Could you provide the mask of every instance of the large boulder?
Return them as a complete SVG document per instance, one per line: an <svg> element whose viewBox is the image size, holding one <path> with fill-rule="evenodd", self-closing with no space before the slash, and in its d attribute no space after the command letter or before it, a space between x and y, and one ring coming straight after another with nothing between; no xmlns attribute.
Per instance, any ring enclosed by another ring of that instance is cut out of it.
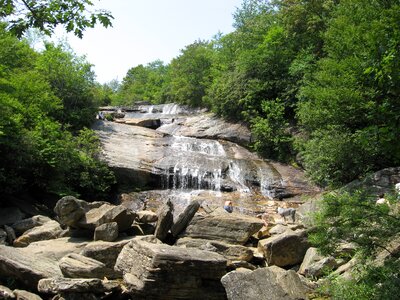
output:
<svg viewBox="0 0 400 300"><path fill-rule="evenodd" d="M40 226L35 227L27 231L22 235L15 240L13 244L16 247L25 247L31 243L37 241L55 239L60 237L64 232L60 225L57 221L49 221Z"/></svg>
<svg viewBox="0 0 400 300"><path fill-rule="evenodd" d="M31 253L24 248L17 248L0 245L0 277L13 278L23 283L29 287L35 289L39 280L43 278L54 277L63 277L56 261L48 257L39 254Z"/></svg>
<svg viewBox="0 0 400 300"><path fill-rule="evenodd" d="M309 292L309 288L302 282L299 276L292 270L287 271L275 266L274 267L262 268L252 271L245 269L236 270L229 273L222 277L221 281L225 288L227 294L228 300L289 300L308 299L307 292Z"/></svg>
<svg viewBox="0 0 400 300"><path fill-rule="evenodd" d="M200 203L199 202L195 200L196 201L191 201L179 215L175 219L171 228L171 232L174 237L176 237L185 229L196 213L200 207Z"/></svg>
<svg viewBox="0 0 400 300"><path fill-rule="evenodd" d="M318 253L318 249L314 247L309 247L306 252L302 263L298 271L299 274L304 275L306 274L306 270L314 263L322 259L323 257Z"/></svg>
<svg viewBox="0 0 400 300"><path fill-rule="evenodd" d="M264 257L269 265L275 265L281 267L289 266L299 264L303 261L304 256L307 250L310 246L307 239L307 235L305 230L295 232L290 230L288 230L281 234L259 241L258 246L259 251L263 253Z"/></svg>
<svg viewBox="0 0 400 300"><path fill-rule="evenodd" d="M252 235L262 228L263 224L263 221L257 218L235 213L228 213L219 210L211 214L196 214L186 229L181 236L186 237L223 241L232 244L240 244L244 245Z"/></svg>
<svg viewBox="0 0 400 300"><path fill-rule="evenodd" d="M119 233L118 229L118 225L115 221L110 223L106 223L99 226L95 228L94 237L94 241L100 240L107 241L111 242L114 241L118 238L118 233Z"/></svg>
<svg viewBox="0 0 400 300"><path fill-rule="evenodd" d="M13 292L16 298L16 299L21 300L42 300L42 298L38 295L28 291L17 289L16 288Z"/></svg>
<svg viewBox="0 0 400 300"><path fill-rule="evenodd" d="M223 299L225 294L220 282L220 278L226 273L226 261L221 255L212 252L166 245L148 242L143 239L133 239L130 243L125 246L118 257L115 268L123 272L125 284L134 298L165 299L200 299Z"/></svg>
<svg viewBox="0 0 400 300"><path fill-rule="evenodd" d="M173 207L172 202L168 200L159 210L157 214L158 219L154 235L160 240L164 242L170 229L173 224Z"/></svg>
<svg viewBox="0 0 400 300"><path fill-rule="evenodd" d="M78 221L85 215L85 211L82 205L82 201L72 196L65 196L58 201L55 206L54 211L62 224L70 226L75 227Z"/></svg>
<svg viewBox="0 0 400 300"><path fill-rule="evenodd" d="M97 227L103 224L107 223L116 222L118 225L119 231L124 231L128 229L132 226L133 221L135 220L136 216L132 211L125 207L121 205L116 206L108 204L104 204L99 207L92 209L85 213L85 216L79 220L78 225L80 228L84 228L93 230Z"/></svg>

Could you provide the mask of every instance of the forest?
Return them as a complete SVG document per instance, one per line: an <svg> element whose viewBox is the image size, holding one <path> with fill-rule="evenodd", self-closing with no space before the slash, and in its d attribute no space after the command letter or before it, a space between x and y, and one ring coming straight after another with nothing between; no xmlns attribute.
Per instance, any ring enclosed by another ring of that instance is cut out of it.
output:
<svg viewBox="0 0 400 300"><path fill-rule="evenodd" d="M198 40L184 47L169 64L159 60L130 68L122 82L97 83L90 63L83 57L77 56L67 44L46 42L43 50L35 50L24 33L34 28L49 36L59 23L78 36L82 36L85 29L100 24L106 27L111 25L112 15L106 12L83 18L85 7L91 5L90 1L50 1L54 6L35 8L35 1L26 1L33 5L27 19L12 18L16 13L15 0L2 0L0 4L0 155L0 191L3 201L24 194L55 199L65 195L73 195L90 200L107 199L115 183L113 172L99 159L100 147L96 135L89 129L100 105L129 106L141 100L156 104L174 102L189 106L204 107L228 120L245 124L251 128L253 139L251 147L265 158L281 161L303 169L314 183L328 189L334 189L377 170L400 165L400 0L245 0L234 14L234 31L227 34L217 33L208 41ZM388 299L385 295L398 285L398 262L378 272L390 279L387 286L376 286L373 271L367 269L355 288L331 290L337 299ZM328 243L321 234L328 218L337 218L350 211L356 215L360 207L352 205L351 210L337 211L321 220L316 244ZM362 202L362 196L339 196L332 201L337 207ZM387 221L381 218L375 222L385 222L384 233L387 238L396 231ZM354 228L363 228L365 223L353 223Z"/></svg>

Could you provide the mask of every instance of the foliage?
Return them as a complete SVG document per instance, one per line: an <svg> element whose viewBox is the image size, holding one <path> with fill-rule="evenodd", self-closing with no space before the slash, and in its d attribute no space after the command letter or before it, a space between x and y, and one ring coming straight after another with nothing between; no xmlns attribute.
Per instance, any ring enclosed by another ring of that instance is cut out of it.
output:
<svg viewBox="0 0 400 300"><path fill-rule="evenodd" d="M139 65L133 68L129 69L125 77L124 78L120 88L118 89L117 94L114 98L113 103L117 105L128 105L140 101L147 101L151 103L162 103L164 98L163 91L168 70L168 69L161 60L157 60L150 63L145 66Z"/></svg>
<svg viewBox="0 0 400 300"><path fill-rule="evenodd" d="M334 254L339 244L343 242L350 242L356 245L358 253L357 257L361 262L353 275L353 279L349 281L330 276L321 292L328 295L333 299L396 299L400 277L399 270L400 262L395 254L382 263L374 262L373 257L380 252L390 253L387 244L397 236L400 223L399 201L389 194L385 198L390 204L375 205L376 199L371 197L364 191L357 191L352 193L345 192L327 194L323 199L321 210L315 216L315 226L309 237L310 241L321 250L323 254L328 255Z"/></svg>
<svg viewBox="0 0 400 300"><path fill-rule="evenodd" d="M45 49L37 61L37 68L46 78L51 85L52 89L58 98L62 100L63 105L63 109L57 118L64 126L71 127L72 130L78 130L84 126L90 126L95 117L98 105L95 100L94 90L95 86L94 77L94 73L91 69L92 65L86 61L85 57L77 57L67 45L55 45L47 42Z"/></svg>
<svg viewBox="0 0 400 300"><path fill-rule="evenodd" d="M72 194L77 195L85 195L88 199L105 198L115 180L111 172L106 165L98 160L99 152L99 142L91 131L86 129L82 130L82 124L75 123L76 134L69 131L60 121L70 119L71 110L66 107L65 98L61 99L56 95L61 93L50 79L57 74L62 79L74 78L83 79L79 68L69 68L73 63L67 59L74 57L71 53L64 53L61 47L52 46L57 57L68 58L63 60L51 59L47 52L37 53L24 42L19 41L2 27L0 31L0 104L2 108L0 112L0 193L4 195L27 192L43 194L48 193L58 195ZM73 92L76 97L75 101L83 101L76 104L83 109L92 110L93 102L84 102L77 86ZM47 66L49 73L56 72L52 74L44 74L43 65ZM71 91L64 87L63 91L65 95ZM43 62L43 57L49 58L48 62ZM90 90L82 89L80 92Z"/></svg>
<svg viewBox="0 0 400 300"><path fill-rule="evenodd" d="M20 38L29 28L36 28L50 36L58 25L62 25L66 28L67 32L72 32L77 36L82 38L83 32L86 28L93 28L98 23L107 28L111 25L112 15L106 10L91 11L87 8L93 6L93 2L88 0L6 0L0 0L0 17L6 20L9 24L9 30Z"/></svg>
<svg viewBox="0 0 400 300"><path fill-rule="evenodd" d="M203 98L211 82L211 70L213 51L208 42L201 41L197 41L183 49L181 55L174 59L172 61L169 67L169 89L167 92L167 97L175 102L185 104L192 106L204 106Z"/></svg>

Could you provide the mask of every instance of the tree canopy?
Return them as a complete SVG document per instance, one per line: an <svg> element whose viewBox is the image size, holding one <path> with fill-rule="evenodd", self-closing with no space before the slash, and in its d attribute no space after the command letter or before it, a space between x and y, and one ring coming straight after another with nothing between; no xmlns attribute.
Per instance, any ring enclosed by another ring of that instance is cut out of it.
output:
<svg viewBox="0 0 400 300"><path fill-rule="evenodd" d="M111 26L112 15L108 11L104 10L91 11L89 8L93 6L93 2L88 0L0 0L0 17L8 22L8 29L18 37L20 37L30 28L35 28L48 35L52 34L56 26L60 25L64 26L67 32L71 32L81 38L86 28L93 28L98 22L105 27Z"/></svg>

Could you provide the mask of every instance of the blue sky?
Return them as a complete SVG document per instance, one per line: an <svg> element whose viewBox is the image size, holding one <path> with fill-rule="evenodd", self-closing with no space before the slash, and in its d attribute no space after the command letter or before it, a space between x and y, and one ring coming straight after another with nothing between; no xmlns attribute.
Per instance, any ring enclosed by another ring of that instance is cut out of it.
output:
<svg viewBox="0 0 400 300"><path fill-rule="evenodd" d="M198 39L209 40L220 31L225 34L233 31L233 19L232 14L241 6L242 0L103 0L94 2L96 8L110 10L114 17L113 28L105 29L99 25L94 29L87 29L82 40L58 30L56 38L65 37L77 55L86 55L88 61L95 65L94 70L100 83L108 82L114 79L122 80L128 70L140 64L146 64L159 58L166 63L180 54L180 50Z"/></svg>

